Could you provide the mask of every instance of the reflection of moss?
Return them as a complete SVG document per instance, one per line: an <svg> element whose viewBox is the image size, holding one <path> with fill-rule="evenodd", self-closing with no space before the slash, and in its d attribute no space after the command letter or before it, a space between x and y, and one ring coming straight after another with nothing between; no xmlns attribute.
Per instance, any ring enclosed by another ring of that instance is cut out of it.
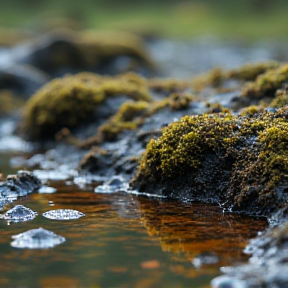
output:
<svg viewBox="0 0 288 288"><path fill-rule="evenodd" d="M248 81L253 81L258 75L263 73L270 69L277 68L279 65L279 63L275 61L266 61L268 62L253 63L249 63L238 68L234 69L232 69L226 73L226 77L236 79Z"/></svg>
<svg viewBox="0 0 288 288"><path fill-rule="evenodd" d="M158 189L165 189L166 193L172 193L174 196L181 192L177 186L190 192L192 198L202 193L210 193L212 188L214 197L209 201L217 201L222 197L226 207L232 207L236 210L253 211L253 213L270 213L277 207L282 205L286 200L284 196L279 198L279 188L288 184L286 177L288 173L288 124L286 119L287 115L286 108L277 112L264 112L251 117L241 117L225 114L194 116L187 116L163 129L160 139L150 141L143 156L137 173L132 182L132 186L146 191Z"/></svg>
<svg viewBox="0 0 288 288"><path fill-rule="evenodd" d="M242 89L242 96L253 98L258 98L256 99L262 98L266 96L274 96L275 91L281 87L282 83L283 83L288 80L288 64L284 64L279 67L267 70L265 73L258 75L254 82L250 82L246 83Z"/></svg>
<svg viewBox="0 0 288 288"><path fill-rule="evenodd" d="M128 74L115 77L104 77L89 73L82 73L72 76L68 76L54 80L43 87L29 100L25 108L24 122L23 127L31 136L36 138L41 137L51 136L63 127L74 127L83 121L89 119L92 115L95 108L98 105L107 97L121 94L137 100L151 100L150 96L146 87L145 81L140 77L134 74Z"/></svg>

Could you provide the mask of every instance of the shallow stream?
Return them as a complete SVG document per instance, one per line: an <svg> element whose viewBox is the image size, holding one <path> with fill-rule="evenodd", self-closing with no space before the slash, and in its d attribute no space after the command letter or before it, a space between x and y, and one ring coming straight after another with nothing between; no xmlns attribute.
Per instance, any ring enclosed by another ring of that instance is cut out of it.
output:
<svg viewBox="0 0 288 288"><path fill-rule="evenodd" d="M159 199L151 199L123 193L105 194L98 194L91 191L80 190L78 186L67 184L63 182L55 182L50 185L56 187L58 191L52 194L41 194L37 192L21 198L6 207L11 208L17 204L21 204L39 213L33 221L18 223L7 223L4 219L0 220L1 235L0 240L0 287L7 287L146 287L209 287L210 280L219 274L220 267L247 261L247 257L241 252L249 240L268 225L265 220L224 213L216 205L186 204ZM40 226L66 238L65 242L53 248L41 250L18 249L10 246L12 236ZM75 209L86 214L78 220L61 221L45 219L41 214L47 211L60 208Z"/></svg>

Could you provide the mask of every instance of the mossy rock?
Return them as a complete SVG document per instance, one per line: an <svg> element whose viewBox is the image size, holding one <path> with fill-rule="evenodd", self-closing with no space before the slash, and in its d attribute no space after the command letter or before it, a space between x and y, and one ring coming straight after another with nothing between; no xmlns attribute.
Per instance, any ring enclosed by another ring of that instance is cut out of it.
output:
<svg viewBox="0 0 288 288"><path fill-rule="evenodd" d="M162 135L159 139L150 141L143 156L137 172L131 183L132 187L143 191L160 193L186 201L197 200L220 203L227 209L249 213L267 215L287 204L287 198L284 191L288 185L288 135L287 106L275 112L266 111L250 116L237 116L222 113L213 115L187 116L162 129Z"/></svg>
<svg viewBox="0 0 288 288"><path fill-rule="evenodd" d="M254 82L248 82L243 86L241 94L244 97L246 97L259 100L265 97L274 97L275 93L277 89L281 88L281 85L288 81L288 63L282 65L277 68L273 68L268 70L264 73L257 76Z"/></svg>
<svg viewBox="0 0 288 288"><path fill-rule="evenodd" d="M142 39L130 33L118 32L104 32L74 31L67 29L58 29L37 38L27 46L23 47L26 50L21 59L21 63L27 63L44 71L50 75L55 76L62 75L68 71L78 72L83 71L91 71L113 75L126 72L144 69L146 71L154 71L156 67L148 52ZM123 66L114 63L119 57L125 60Z"/></svg>
<svg viewBox="0 0 288 288"><path fill-rule="evenodd" d="M276 61L266 61L268 62L253 63L249 63L242 66L238 68L232 69L226 72L226 77L229 79L236 79L246 81L254 81L257 77L257 76L266 72L267 70L274 69L280 66L280 63Z"/></svg>
<svg viewBox="0 0 288 288"><path fill-rule="evenodd" d="M56 132L65 127L72 128L92 118L95 108L108 97L113 97L118 95L122 95L137 100L151 101L151 97L146 86L145 80L135 74L130 73L113 77L100 76L92 73L81 73L73 76L67 76L53 80L44 86L30 98L25 108L22 129L30 138L39 139L52 137Z"/></svg>

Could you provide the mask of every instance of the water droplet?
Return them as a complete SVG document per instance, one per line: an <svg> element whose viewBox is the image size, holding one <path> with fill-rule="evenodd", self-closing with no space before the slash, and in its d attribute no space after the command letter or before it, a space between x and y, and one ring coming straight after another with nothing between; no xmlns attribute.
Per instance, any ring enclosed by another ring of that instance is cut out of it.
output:
<svg viewBox="0 0 288 288"><path fill-rule="evenodd" d="M58 210L53 210L43 213L42 215L46 218L54 220L73 220L81 218L81 217L85 216L85 214L76 210L70 209L56 209Z"/></svg>
<svg viewBox="0 0 288 288"><path fill-rule="evenodd" d="M17 248L39 249L44 249L51 248L62 243L67 240L65 238L54 233L41 227L37 229L33 229L17 235L11 237L15 240L11 242L11 246Z"/></svg>
<svg viewBox="0 0 288 288"><path fill-rule="evenodd" d="M36 212L35 212L29 208L25 207L21 205L18 205L9 210L5 213L3 218L7 220L9 220L9 222L20 222L29 221L34 219L38 213Z"/></svg>

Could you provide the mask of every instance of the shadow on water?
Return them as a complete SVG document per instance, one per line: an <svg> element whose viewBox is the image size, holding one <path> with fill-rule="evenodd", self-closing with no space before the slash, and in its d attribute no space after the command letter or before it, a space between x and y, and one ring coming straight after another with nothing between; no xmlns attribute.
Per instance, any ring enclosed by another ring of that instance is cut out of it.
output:
<svg viewBox="0 0 288 288"><path fill-rule="evenodd" d="M213 205L193 204L156 200L125 194L98 194L87 191L81 191L75 186L61 185L57 185L58 193L50 194L32 194L13 203L11 207L17 204L22 204L40 213L33 221L8 225L3 219L0 223L1 236L0 241L0 286L7 287L134 287L209 287L210 280L219 274L220 267L248 260L242 252L248 239L256 236L257 232L263 230L267 225L266 220L230 214L223 214L222 210ZM37 227L42 227L52 231L66 238L66 242L52 249L40 250L17 249L10 246L11 236ZM77 220L65 221L55 221L44 218L41 214L52 209L67 208L79 210L87 215ZM212 255L217 260L213 263L201 265L195 265L195 259L201 259L201 255Z"/></svg>

